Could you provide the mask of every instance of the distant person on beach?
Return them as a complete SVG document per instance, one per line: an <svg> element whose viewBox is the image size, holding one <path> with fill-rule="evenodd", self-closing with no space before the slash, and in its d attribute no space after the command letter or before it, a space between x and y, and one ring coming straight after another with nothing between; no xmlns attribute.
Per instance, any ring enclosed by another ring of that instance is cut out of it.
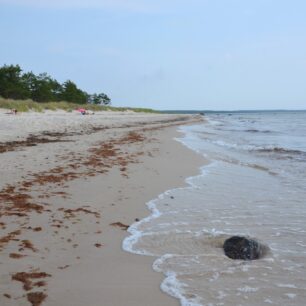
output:
<svg viewBox="0 0 306 306"><path fill-rule="evenodd" d="M76 110L82 114L82 115L86 115L87 114L86 109L82 108L80 108Z"/></svg>
<svg viewBox="0 0 306 306"><path fill-rule="evenodd" d="M80 108L75 110L77 111L82 115L94 115L95 113L93 111L87 110L83 108Z"/></svg>

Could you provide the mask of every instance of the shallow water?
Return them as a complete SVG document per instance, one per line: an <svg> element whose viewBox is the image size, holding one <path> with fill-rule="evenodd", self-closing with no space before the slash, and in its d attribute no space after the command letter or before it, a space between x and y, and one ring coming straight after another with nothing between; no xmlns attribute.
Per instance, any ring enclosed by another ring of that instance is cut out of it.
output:
<svg viewBox="0 0 306 306"><path fill-rule="evenodd" d="M305 305L306 293L306 129L306 112L295 113L251 113L212 115L208 116L208 123L181 128L185 135L180 141L206 157L211 163L201 169L201 175L187 179L188 187L170 190L147 204L152 212L150 216L131 226L130 230L131 236L126 239L123 244L124 249L131 252L159 257L154 264L154 269L167 275L161 286L164 291L180 299L182 305ZM233 235L244 235L255 238L267 246L268 250L262 259L251 261L233 260L225 256L222 247L224 240Z"/></svg>

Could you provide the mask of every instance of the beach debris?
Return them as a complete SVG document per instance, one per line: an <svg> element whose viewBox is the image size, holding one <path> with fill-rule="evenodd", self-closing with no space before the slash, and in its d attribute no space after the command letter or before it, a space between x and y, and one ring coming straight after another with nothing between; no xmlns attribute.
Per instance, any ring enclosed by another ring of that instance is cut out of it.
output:
<svg viewBox="0 0 306 306"><path fill-rule="evenodd" d="M31 229L36 232L41 231L42 231L42 227L36 227Z"/></svg>
<svg viewBox="0 0 306 306"><path fill-rule="evenodd" d="M95 216L96 218L100 218L100 213L98 212L92 211L88 209L81 207L74 209L68 209L60 208L57 210L62 211L63 211L65 215L64 219L76 218L76 213L82 212L86 214L91 214Z"/></svg>
<svg viewBox="0 0 306 306"><path fill-rule="evenodd" d="M18 259L28 256L26 255L15 253L10 253L9 256L10 258L14 259Z"/></svg>
<svg viewBox="0 0 306 306"><path fill-rule="evenodd" d="M120 222L116 222L109 224L112 226L121 228L123 230L127 230L129 227L129 225L124 224Z"/></svg>
<svg viewBox="0 0 306 306"><path fill-rule="evenodd" d="M19 272L12 275L12 280L18 281L23 283L23 289L26 291L32 290L34 286L38 286L37 284L33 284L32 281L32 279L39 279L44 278L52 276L51 275L44 272L28 272L30 273L24 272Z"/></svg>
<svg viewBox="0 0 306 306"><path fill-rule="evenodd" d="M6 153L4 152L14 151L18 149L22 149L26 147L31 147L36 146L39 144L43 144L59 142L67 142L71 140L63 140L58 138L54 139L46 138L47 137L42 137L42 135L34 135L30 134L25 140L11 141L4 142L0 142L0 153Z"/></svg>
<svg viewBox="0 0 306 306"><path fill-rule="evenodd" d="M31 241L27 240L22 240L20 244L20 248L19 251L23 251L25 249L29 249L33 251L33 252L37 252L37 250L33 245Z"/></svg>
<svg viewBox="0 0 306 306"><path fill-rule="evenodd" d="M62 270L67 268L71 265L66 265L64 266L60 266L57 268Z"/></svg>
<svg viewBox="0 0 306 306"><path fill-rule="evenodd" d="M29 195L24 193L16 192L14 186L7 186L7 187L1 190L0 197L0 202L7 203L10 205L3 206L1 214L3 215L10 216L27 216L28 211L29 212L34 211L38 213L42 213L44 210L44 206L42 205L31 203L32 197Z"/></svg>
<svg viewBox="0 0 306 306"><path fill-rule="evenodd" d="M33 305L31 306L40 306L45 299L46 299L47 295L45 293L41 292L30 292L32 293L28 293L27 296L28 301Z"/></svg>
<svg viewBox="0 0 306 306"><path fill-rule="evenodd" d="M248 238L241 236L233 236L224 241L223 247L225 255L232 259L247 260L253 260L261 258L264 254L267 247L263 245L254 239Z"/></svg>
<svg viewBox="0 0 306 306"><path fill-rule="evenodd" d="M0 237L0 252L4 247L5 245L12 241L15 241L17 236L21 235L21 231L20 230L16 230L16 231L11 232L6 235L7 236Z"/></svg>

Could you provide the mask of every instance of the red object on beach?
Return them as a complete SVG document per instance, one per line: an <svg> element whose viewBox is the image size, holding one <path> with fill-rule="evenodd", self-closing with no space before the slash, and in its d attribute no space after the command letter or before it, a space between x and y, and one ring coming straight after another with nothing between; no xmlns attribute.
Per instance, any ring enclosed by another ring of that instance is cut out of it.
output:
<svg viewBox="0 0 306 306"><path fill-rule="evenodd" d="M85 110L87 109L82 108L79 108L78 111L82 113L87 111Z"/></svg>

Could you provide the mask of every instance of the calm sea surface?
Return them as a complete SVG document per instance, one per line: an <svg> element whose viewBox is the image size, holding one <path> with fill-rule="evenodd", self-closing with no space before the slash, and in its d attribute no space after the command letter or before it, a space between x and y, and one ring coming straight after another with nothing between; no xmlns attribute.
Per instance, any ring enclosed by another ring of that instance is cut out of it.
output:
<svg viewBox="0 0 306 306"><path fill-rule="evenodd" d="M185 134L179 141L203 155L209 160L209 164L203 167L199 176L187 178L188 187L170 190L148 203L151 212L150 216L131 226L130 230L131 236L124 240L123 246L125 250L139 254L158 256L152 268L165 274L165 279L161 286L162 290L179 299L182 305L294 305L306 305L306 112L260 112L256 113L212 114L207 116L207 123L180 128ZM224 240L233 235L244 235L257 239L268 247L269 251L260 260L248 261L232 260L224 255L222 247Z"/></svg>

